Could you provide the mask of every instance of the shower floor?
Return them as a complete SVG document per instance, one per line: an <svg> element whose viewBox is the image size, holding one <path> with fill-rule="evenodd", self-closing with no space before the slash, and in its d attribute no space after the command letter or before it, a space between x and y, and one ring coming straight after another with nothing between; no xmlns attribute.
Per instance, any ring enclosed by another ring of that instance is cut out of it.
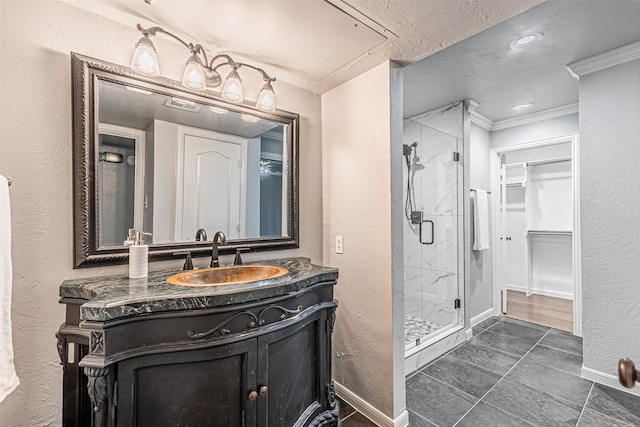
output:
<svg viewBox="0 0 640 427"><path fill-rule="evenodd" d="M431 323L425 320L408 315L405 315L404 332L405 330L405 345L411 344L415 344L417 339L421 339L430 334L442 328L442 326Z"/></svg>

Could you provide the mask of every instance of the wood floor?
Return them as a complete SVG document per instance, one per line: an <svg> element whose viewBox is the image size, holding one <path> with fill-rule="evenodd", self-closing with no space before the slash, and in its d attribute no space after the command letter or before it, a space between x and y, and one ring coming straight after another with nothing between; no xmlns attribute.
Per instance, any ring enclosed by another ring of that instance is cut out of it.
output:
<svg viewBox="0 0 640 427"><path fill-rule="evenodd" d="M531 295L528 298L524 292L520 292L507 290L507 313L505 317L522 320L533 323L567 331L573 332L573 301L564 299L539 295Z"/></svg>

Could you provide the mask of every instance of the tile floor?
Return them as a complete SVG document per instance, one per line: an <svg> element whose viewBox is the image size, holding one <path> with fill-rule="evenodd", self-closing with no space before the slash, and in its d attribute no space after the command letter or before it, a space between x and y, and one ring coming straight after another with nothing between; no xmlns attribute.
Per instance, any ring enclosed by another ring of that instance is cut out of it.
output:
<svg viewBox="0 0 640 427"><path fill-rule="evenodd" d="M492 427L549 426L611 427L640 425L640 398L618 390L595 384L580 377L582 361L582 340L564 331L512 319L493 317L474 327L474 338L447 353L407 379L407 405L411 427L455 426ZM343 427L374 427L373 423L342 401Z"/></svg>

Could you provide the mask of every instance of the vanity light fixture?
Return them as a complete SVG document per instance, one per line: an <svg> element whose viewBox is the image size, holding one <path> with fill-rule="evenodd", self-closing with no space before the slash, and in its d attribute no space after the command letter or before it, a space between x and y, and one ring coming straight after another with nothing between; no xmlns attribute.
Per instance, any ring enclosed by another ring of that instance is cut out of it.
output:
<svg viewBox="0 0 640 427"><path fill-rule="evenodd" d="M180 38L160 27L152 27L145 29L138 23L137 28L144 36L136 43L131 68L138 72L155 77L159 75L159 69L156 49L150 38L159 33L163 33L174 39L186 47L192 53L186 63L182 81L183 86L193 90L204 90L222 85L222 98L235 103L243 103L244 95L241 78L238 69L247 68L260 72L265 83L260 92L255 106L264 111L271 112L276 110L275 93L271 84L277 79L271 77L262 69L248 64L235 61L227 54L218 54L209 61L204 47L200 44L187 43ZM223 83L219 69L225 66L232 68Z"/></svg>
<svg viewBox="0 0 640 427"><path fill-rule="evenodd" d="M510 48L514 50L518 49L527 48L531 47L537 43L543 38L543 34L539 32L532 33L526 34L514 40L510 44Z"/></svg>

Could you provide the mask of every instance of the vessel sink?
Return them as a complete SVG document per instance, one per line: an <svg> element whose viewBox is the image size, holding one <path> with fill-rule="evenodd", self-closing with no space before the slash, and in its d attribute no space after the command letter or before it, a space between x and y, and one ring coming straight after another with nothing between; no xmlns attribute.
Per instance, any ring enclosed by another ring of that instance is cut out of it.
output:
<svg viewBox="0 0 640 427"><path fill-rule="evenodd" d="M185 286L215 286L237 284L265 280L279 277L284 275L289 271L285 268L275 266L253 265L241 265L237 266L219 267L188 271L173 275L167 278L167 282L174 285Z"/></svg>

